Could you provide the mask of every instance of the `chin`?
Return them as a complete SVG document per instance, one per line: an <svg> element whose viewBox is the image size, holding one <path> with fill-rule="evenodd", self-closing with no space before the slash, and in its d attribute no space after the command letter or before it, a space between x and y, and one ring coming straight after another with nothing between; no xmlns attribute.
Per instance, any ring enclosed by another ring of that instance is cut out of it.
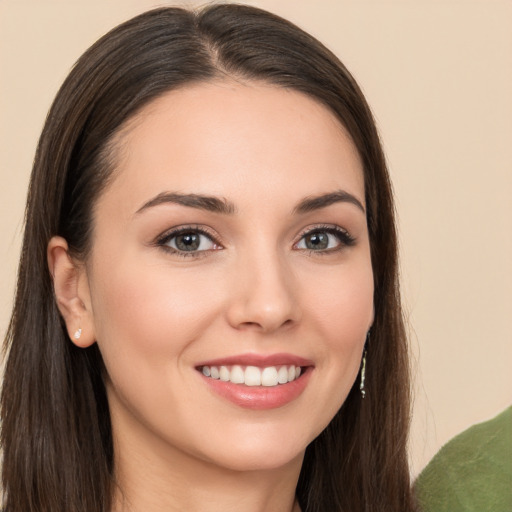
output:
<svg viewBox="0 0 512 512"><path fill-rule="evenodd" d="M218 458L213 462L217 465L232 471L241 472L246 472L269 471L281 469L287 466L301 465L304 456L305 448L297 452L274 451L268 452L260 447L254 447L257 449L242 451L237 451L234 447L226 457Z"/></svg>
<svg viewBox="0 0 512 512"><path fill-rule="evenodd" d="M291 435L281 429L270 432L254 431L250 434L246 432L242 435L229 437L229 441L217 444L215 438L204 453L206 459L210 462L234 471L256 471L273 470L290 465L301 465L307 445L317 436L310 436L296 431Z"/></svg>

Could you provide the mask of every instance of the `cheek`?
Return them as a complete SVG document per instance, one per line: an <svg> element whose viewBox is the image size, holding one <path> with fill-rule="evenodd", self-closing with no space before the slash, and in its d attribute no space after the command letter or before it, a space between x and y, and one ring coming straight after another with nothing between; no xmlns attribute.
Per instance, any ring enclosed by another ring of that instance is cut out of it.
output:
<svg viewBox="0 0 512 512"><path fill-rule="evenodd" d="M326 340L332 348L350 349L353 344L360 345L373 321L373 297L374 291L372 267L370 261L363 260L357 264L337 269L324 276L322 288L317 281L316 290L312 297L310 308L315 311L317 324L320 329L324 329Z"/></svg>
<svg viewBox="0 0 512 512"><path fill-rule="evenodd" d="M165 266L132 264L128 261L113 268L105 268L101 275L94 275L97 285L93 291L93 305L97 340L104 357L108 360L110 352L115 352L117 357L120 353L144 356L145 361L151 361L158 366L167 354L175 357L201 334L204 324L210 322L212 317L216 316L218 310L215 294L211 292L210 279L201 278L201 274L189 272L172 273ZM136 358L130 363L137 365Z"/></svg>

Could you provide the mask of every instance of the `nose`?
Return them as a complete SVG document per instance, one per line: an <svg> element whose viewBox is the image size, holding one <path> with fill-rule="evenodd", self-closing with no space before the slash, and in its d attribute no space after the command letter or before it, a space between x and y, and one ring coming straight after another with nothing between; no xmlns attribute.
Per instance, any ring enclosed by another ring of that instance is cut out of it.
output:
<svg viewBox="0 0 512 512"><path fill-rule="evenodd" d="M290 267L283 257L270 253L265 256L261 254L255 255L249 258L242 258L236 271L232 276L232 291L230 304L227 311L228 322L236 329L248 329L268 333L297 324L301 318L301 313L296 280Z"/></svg>

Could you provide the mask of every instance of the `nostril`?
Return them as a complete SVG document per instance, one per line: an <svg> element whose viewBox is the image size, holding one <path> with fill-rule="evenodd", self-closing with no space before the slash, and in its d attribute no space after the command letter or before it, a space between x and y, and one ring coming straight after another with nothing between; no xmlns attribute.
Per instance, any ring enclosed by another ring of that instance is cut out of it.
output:
<svg viewBox="0 0 512 512"><path fill-rule="evenodd" d="M272 322L267 319L260 322L252 321L254 322L243 322L238 325L237 328L243 330L251 330L265 332L270 332L278 330L285 328L289 328L293 326L295 322L293 319L287 319L283 322L278 321Z"/></svg>

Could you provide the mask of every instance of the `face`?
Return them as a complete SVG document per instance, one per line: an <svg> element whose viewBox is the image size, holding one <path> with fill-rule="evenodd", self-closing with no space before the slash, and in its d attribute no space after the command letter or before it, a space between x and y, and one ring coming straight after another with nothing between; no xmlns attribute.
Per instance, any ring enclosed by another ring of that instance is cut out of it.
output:
<svg viewBox="0 0 512 512"><path fill-rule="evenodd" d="M358 154L347 134L329 110L303 94L267 85L220 82L192 86L171 92L153 102L118 136L115 177L96 205L92 252L86 266L87 300L92 314L95 336L107 367L106 381L115 439L155 458L179 456L236 470L276 468L301 458L307 445L324 429L344 401L358 374L364 342L373 317L373 280L365 212L363 172Z"/></svg>

